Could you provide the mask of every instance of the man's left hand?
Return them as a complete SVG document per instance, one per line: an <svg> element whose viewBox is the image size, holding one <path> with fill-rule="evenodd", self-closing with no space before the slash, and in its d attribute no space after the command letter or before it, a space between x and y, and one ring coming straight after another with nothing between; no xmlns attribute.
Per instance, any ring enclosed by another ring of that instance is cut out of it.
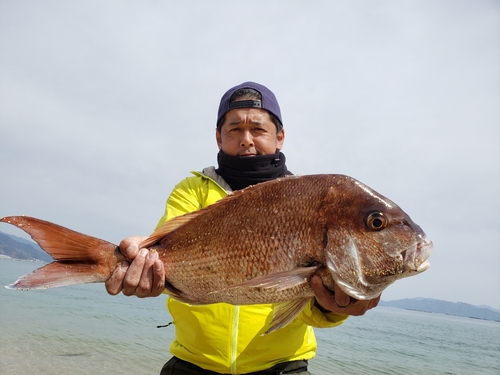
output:
<svg viewBox="0 0 500 375"><path fill-rule="evenodd" d="M344 293L335 283L334 288L334 292L331 291L324 286L320 277L316 275L313 275L310 282L315 295L317 303L324 312L328 311L348 315L359 316L365 314L368 310L377 306L380 300L380 296L370 300L357 300Z"/></svg>

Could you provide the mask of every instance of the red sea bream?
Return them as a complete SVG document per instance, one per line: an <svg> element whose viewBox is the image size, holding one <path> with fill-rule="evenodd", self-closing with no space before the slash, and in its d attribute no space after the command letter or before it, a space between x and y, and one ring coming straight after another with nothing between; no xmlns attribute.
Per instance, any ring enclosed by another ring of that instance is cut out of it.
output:
<svg viewBox="0 0 500 375"><path fill-rule="evenodd" d="M296 315L314 295L309 284L310 277L315 273L321 277L325 286L333 290L333 284L337 283L345 293L357 299L372 299L381 294L384 289L396 280L423 272L429 267L428 259L433 247L423 231L394 203L353 178L342 175L307 175L287 177L259 184L234 193L211 206L169 221L155 231L142 245L158 253L166 268L166 290L172 297L191 304L204 304L224 302L236 305L283 302L286 310ZM117 266L125 260L114 244L70 230L52 223L24 216L13 216L0 219L27 232L55 261L21 278L8 287L14 289L37 289L82 283L105 282ZM287 324L288 318L284 322L274 323L273 330Z"/></svg>

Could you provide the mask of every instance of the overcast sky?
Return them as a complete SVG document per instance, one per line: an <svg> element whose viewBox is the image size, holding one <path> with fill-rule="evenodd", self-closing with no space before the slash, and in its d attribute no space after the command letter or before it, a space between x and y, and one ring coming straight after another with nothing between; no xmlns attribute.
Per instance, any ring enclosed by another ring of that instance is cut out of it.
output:
<svg viewBox="0 0 500 375"><path fill-rule="evenodd" d="M500 2L483 0L415 1L99 1L0 1L0 216L27 214L114 242L133 234L149 234L163 213L165 201L175 184L192 172L216 163L215 121L220 97L230 87L250 79L270 87L280 102L286 134L285 151L288 168L296 174L341 173L355 177L397 203L422 227L435 246L430 269L420 276L396 282L383 293L384 300L417 297L427 297L500 307ZM23 231L1 224L0 231L23 236Z"/></svg>

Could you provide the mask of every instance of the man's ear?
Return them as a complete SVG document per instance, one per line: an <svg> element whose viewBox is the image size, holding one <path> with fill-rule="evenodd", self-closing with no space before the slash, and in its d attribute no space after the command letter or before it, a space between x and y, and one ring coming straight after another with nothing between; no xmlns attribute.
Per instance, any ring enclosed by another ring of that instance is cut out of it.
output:
<svg viewBox="0 0 500 375"><path fill-rule="evenodd" d="M277 147L276 145L277 150L281 150L283 146L285 138L285 133L284 129L281 129L277 134Z"/></svg>
<svg viewBox="0 0 500 375"><path fill-rule="evenodd" d="M223 149L222 148L222 142L221 135L220 131L216 128L216 139L219 150Z"/></svg>

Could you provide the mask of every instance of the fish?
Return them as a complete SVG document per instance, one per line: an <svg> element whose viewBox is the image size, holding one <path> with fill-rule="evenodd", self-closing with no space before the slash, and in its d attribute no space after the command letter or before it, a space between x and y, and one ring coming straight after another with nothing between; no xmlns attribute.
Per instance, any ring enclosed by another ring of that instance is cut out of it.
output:
<svg viewBox="0 0 500 375"><path fill-rule="evenodd" d="M262 304L272 303L278 306L266 334L285 326L315 297L309 281L314 274L322 278L324 286L332 291L335 283L348 295L359 300L368 300L378 297L389 285L402 278L419 274L428 269L433 245L419 226L395 203L352 177L336 174L319 174L315 175L289 176L257 184L235 192L210 206L168 221L156 229L140 246L157 252L164 264L166 273L165 290L171 297L190 304L209 304L223 302L235 305ZM0 219L27 232L40 247L53 257L54 261L17 280L6 288L13 289L39 289L84 283L105 282L123 261L127 261L115 244L77 232L47 221L25 216L11 216Z"/></svg>

